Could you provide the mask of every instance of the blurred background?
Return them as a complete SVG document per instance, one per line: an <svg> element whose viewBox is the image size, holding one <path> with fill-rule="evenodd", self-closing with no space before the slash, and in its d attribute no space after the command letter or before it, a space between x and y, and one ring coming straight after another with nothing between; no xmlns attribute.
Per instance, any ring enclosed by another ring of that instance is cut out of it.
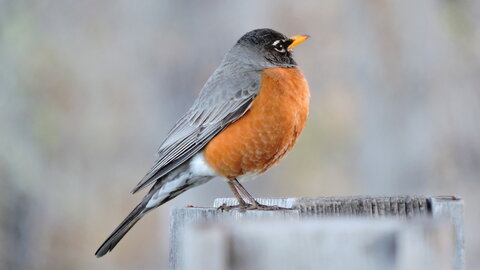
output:
<svg viewBox="0 0 480 270"><path fill-rule="evenodd" d="M393 195L398 194L457 195L465 199L467 268L480 268L480 210L480 24L480 2L475 0L405 0L385 1L371 0L283 1L120 1L0 0L0 269L166 269L168 264L168 216L170 208L188 205L210 206L215 198L232 196L226 184L216 180L185 193L145 218L129 233L114 251L101 259L94 258L94 251L144 195L129 193L153 163L155 151L176 120L189 108L203 84L222 59L225 52L246 32L256 28L273 28L289 36L307 33L312 38L296 48L295 58L308 79L312 93L310 119L297 145L280 165L245 186L256 196L269 197L333 195Z"/></svg>

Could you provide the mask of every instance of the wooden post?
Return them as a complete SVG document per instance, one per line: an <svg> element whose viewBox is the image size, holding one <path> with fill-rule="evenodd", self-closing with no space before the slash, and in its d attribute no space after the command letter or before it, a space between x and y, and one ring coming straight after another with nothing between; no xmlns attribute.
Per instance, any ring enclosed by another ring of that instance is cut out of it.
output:
<svg viewBox="0 0 480 270"><path fill-rule="evenodd" d="M226 212L217 210L217 208L184 208L180 209L173 209L171 213L170 228L170 253L169 257L170 269L185 269L183 264L184 262L183 253L185 228L198 224L205 224L209 222L220 223L233 220L237 221L244 220L259 220L278 219L283 220L298 219L300 215L298 210L266 211L251 211L241 212L234 210Z"/></svg>
<svg viewBox="0 0 480 270"><path fill-rule="evenodd" d="M336 218L328 218L324 220L312 219L292 221L244 221L220 223L192 226L185 231L184 249L185 259L184 270L204 269L215 270L238 270L243 269L284 270L297 269L307 270L322 269L393 270L431 269L442 270L452 270L454 253L452 228L445 223L435 223L427 220L412 222L388 219Z"/></svg>
<svg viewBox="0 0 480 270"><path fill-rule="evenodd" d="M301 233L290 239L289 245L297 250L296 258L303 252L321 252L314 256L321 257L335 250L348 249L350 253L344 260L352 262L353 258L361 258L351 243L341 237L345 233L355 236L352 243L369 246L366 235L376 239L397 239L390 241L379 243L379 247L388 242L398 248L398 245L407 245L412 247L400 249L405 253L396 253L392 258L398 261L397 268L385 268L380 259L374 265L364 261L366 269L416 269L414 268L401 268L402 265L418 266L431 259L442 264L439 269L448 269L463 270L463 205L461 200L456 198L430 198L418 196L382 197L323 197L272 199L258 199L263 204L292 208L294 210L270 211L249 211L242 213L234 210L229 212L216 211L216 208L224 203L228 205L237 203L234 199L217 199L214 204L215 208L195 208L173 209L171 217L171 238L170 261L171 269L190 269L192 261L198 268L202 262L210 269L248 269L233 263L231 260L256 262L250 258L237 256L253 256L253 253L243 253L233 248L237 242L245 244L242 248L250 249L254 246L264 246L270 250L277 245L277 250L289 242L281 237L282 233L295 232ZM449 257L440 251L449 249L448 240L450 235L437 217L453 221L455 236L455 267L446 268L452 264L445 264ZM400 223L393 225L378 225L381 220L364 220L368 225L347 219L328 224L329 216L346 217L392 217ZM407 220L434 217L433 221L428 222L418 227L410 225ZM332 239L342 239L330 247L320 240L335 234L339 234ZM311 237L322 249L314 249L312 245L302 245L303 241ZM335 231L335 227L350 228L344 232ZM420 255L425 249L433 251L430 255ZM371 255L371 258L386 258L382 254ZM325 230L322 238L312 237ZM250 248L244 239L253 239ZM279 265L269 262L277 267L268 269L283 269ZM249 228L243 234L234 232L244 231L242 227ZM408 256L408 250L418 250ZM438 243L440 250L435 250L435 243ZM268 227L272 229L272 233L264 233L269 231ZM419 259L412 259L416 253ZM383 248L372 249L380 252ZM313 228L323 228L318 232ZM405 241L399 241L403 237L407 237ZM202 252L211 254L205 257ZM273 228L279 231L274 232ZM374 268L376 264L379 268Z"/></svg>
<svg viewBox="0 0 480 270"><path fill-rule="evenodd" d="M450 196L448 197L433 197L429 199L431 212L434 218L447 218L453 224L456 236L455 241L456 250L455 263L456 269L463 270L465 261L464 236L464 229L463 206L463 202L461 199L454 196Z"/></svg>

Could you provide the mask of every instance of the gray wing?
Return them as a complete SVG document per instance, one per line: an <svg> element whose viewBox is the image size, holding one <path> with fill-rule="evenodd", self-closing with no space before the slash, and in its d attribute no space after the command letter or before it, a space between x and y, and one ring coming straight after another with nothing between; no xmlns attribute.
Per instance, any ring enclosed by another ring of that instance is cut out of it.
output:
<svg viewBox="0 0 480 270"><path fill-rule="evenodd" d="M182 164L204 148L209 141L221 131L244 114L248 109L253 99L258 93L260 86L260 76L258 72L253 71L231 74L227 74L221 70L217 70L209 79L201 91L196 101L186 114L178 121L169 133L167 137L158 150L158 157L154 165L151 169L133 190L132 194L160 179L168 173Z"/></svg>

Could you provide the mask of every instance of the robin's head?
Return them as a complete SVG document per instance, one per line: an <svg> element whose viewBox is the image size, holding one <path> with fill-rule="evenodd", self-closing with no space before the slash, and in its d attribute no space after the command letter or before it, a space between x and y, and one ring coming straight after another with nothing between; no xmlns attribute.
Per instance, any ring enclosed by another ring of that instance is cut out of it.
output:
<svg viewBox="0 0 480 270"><path fill-rule="evenodd" d="M299 44L306 40L310 36L306 35L301 35L288 38L284 35L271 29L265 28L263 29L257 29L249 32L242 36L234 47L244 51L246 56L250 62L255 62L263 67L276 66L296 66L296 63L292 57L292 49Z"/></svg>

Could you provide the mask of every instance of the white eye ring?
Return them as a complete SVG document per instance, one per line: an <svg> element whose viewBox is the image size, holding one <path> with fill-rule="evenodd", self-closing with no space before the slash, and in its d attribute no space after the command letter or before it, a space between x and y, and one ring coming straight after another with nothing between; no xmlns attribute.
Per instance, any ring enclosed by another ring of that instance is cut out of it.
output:
<svg viewBox="0 0 480 270"><path fill-rule="evenodd" d="M278 52L283 53L285 52L285 49L281 43L278 49L277 44L285 40L277 40L273 42L272 45L274 49Z"/></svg>

